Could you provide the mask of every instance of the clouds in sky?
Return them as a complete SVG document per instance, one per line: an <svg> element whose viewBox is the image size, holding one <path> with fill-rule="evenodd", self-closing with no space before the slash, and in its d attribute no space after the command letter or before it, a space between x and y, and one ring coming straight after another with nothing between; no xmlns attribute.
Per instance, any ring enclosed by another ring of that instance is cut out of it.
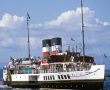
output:
<svg viewBox="0 0 110 90"><path fill-rule="evenodd" d="M63 38L63 44L70 43L71 43L70 40L71 37L75 39L75 44L81 43L81 12L80 8L75 9L77 10L70 10L63 12L58 16L52 20L48 21L44 21L43 23L35 24L31 21L30 28L30 36L31 46L34 51L36 51L42 47L41 43L43 38L44 39L51 38L59 36ZM103 21L95 16L95 14L96 12L87 7L84 7L84 15L85 33L85 39L88 53L93 53L97 54L97 50L94 48L98 48L103 50L102 52L105 50L110 53L107 49L110 44L108 41L110 40L109 34L110 36L110 31L107 30L110 29L110 22L108 21ZM21 47L23 53L23 48L26 47L27 41L27 37L26 24L23 23L26 23L26 18L25 18L22 16L12 15L8 13L7 13L3 15L0 21L0 34L1 32L0 41L0 46L3 47L13 48L16 47ZM99 44L104 43L101 45ZM16 54L18 53L17 51ZM106 45L103 45L104 44Z"/></svg>
<svg viewBox="0 0 110 90"><path fill-rule="evenodd" d="M80 8L75 9L77 10L69 10L62 13L55 19L48 21L42 22L44 23L35 24L31 24L31 28L36 30L34 31L37 32L40 34L42 34L42 37L47 37L51 38L55 36L61 36L63 39L64 44L69 43L70 43L69 41L72 36L77 42L77 43L81 43L81 16L81 12ZM96 12L87 7L85 7L83 8L84 12L84 16L85 32L85 36L86 46L87 52L91 54L92 53L100 55L98 54L101 54L93 51L96 51L95 47L96 48L102 51L100 52L102 53L107 52L109 52L104 50L106 50L108 45L110 45L110 44L106 41L110 39L109 35L110 33L110 31L107 30L110 28L110 22L108 21L103 21L100 19L96 17L95 18L95 14ZM107 45L105 48L105 46L101 44L103 43Z"/></svg>
<svg viewBox="0 0 110 90"><path fill-rule="evenodd" d="M75 30L80 28L81 24L81 10L82 9L78 8L75 10L69 10L62 13L55 19L49 21L45 21L42 23L36 24L38 25L34 24L31 24L31 28L42 28L46 29L50 30L48 29L53 29L59 27L57 28L62 28L66 30ZM87 27L93 27L91 28L95 27L93 28L97 27L96 28L104 26L110 26L110 22L105 21L101 21L100 19L94 17L95 15L95 11L94 11L87 7L85 7L83 8L84 18L84 23L86 26Z"/></svg>
<svg viewBox="0 0 110 90"><path fill-rule="evenodd" d="M9 14L10 13L5 13L2 17L2 19L0 21L0 27L4 28L8 28L13 29L20 27L24 22L25 18L23 17L18 16Z"/></svg>
<svg viewBox="0 0 110 90"><path fill-rule="evenodd" d="M79 28L79 27L81 24L81 12L80 8L75 9L77 10L69 10L62 13L55 19L54 20L46 21L45 22L41 24L35 25L32 24L31 27L37 27L35 28L44 27L50 29L58 27L63 27L67 29L68 27L71 31L71 28L73 30L75 28ZM85 18L84 16L85 23L89 24L92 19L91 18L93 17L94 13L95 12L87 7L84 7L84 14Z"/></svg>

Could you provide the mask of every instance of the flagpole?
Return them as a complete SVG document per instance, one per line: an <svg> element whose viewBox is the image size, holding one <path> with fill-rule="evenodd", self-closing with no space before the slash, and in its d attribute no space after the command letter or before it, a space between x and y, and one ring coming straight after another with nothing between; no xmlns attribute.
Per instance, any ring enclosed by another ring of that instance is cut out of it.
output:
<svg viewBox="0 0 110 90"><path fill-rule="evenodd" d="M84 26L83 17L84 19L83 14L83 1L81 0L81 10L82 22L82 38L83 42L82 40L83 46L83 63L85 60L85 45L84 32Z"/></svg>
<svg viewBox="0 0 110 90"><path fill-rule="evenodd" d="M27 25L28 37L28 57L30 61L30 37L29 39L30 36L29 31L29 27L30 17L28 13L27 14Z"/></svg>

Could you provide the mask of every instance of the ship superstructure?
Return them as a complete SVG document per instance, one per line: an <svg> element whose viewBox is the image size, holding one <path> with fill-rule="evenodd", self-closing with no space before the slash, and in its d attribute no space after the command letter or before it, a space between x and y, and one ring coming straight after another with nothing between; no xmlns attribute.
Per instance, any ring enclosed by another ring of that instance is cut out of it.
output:
<svg viewBox="0 0 110 90"><path fill-rule="evenodd" d="M4 83L14 87L34 87L39 88L37 87L48 88L87 88L91 87L98 88L103 88L104 77L105 67L104 65L96 65L93 57L89 56L81 56L79 52L71 51L68 50L64 52L62 52L62 39L58 37L55 38L42 40L43 44L42 42L43 49L42 47L43 58L42 59L38 57L39 58L25 58L15 59L11 58L11 60L7 66L3 68L3 75ZM54 46L53 44L54 42ZM83 59L84 57L84 61Z"/></svg>

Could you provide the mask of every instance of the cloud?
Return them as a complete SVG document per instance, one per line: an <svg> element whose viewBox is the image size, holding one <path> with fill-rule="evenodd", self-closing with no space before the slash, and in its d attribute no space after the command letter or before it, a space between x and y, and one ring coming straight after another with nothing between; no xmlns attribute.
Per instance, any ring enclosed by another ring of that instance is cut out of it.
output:
<svg viewBox="0 0 110 90"><path fill-rule="evenodd" d="M13 44L13 39L11 38L5 38L2 40L0 40L0 45L4 47L5 47L9 46Z"/></svg>
<svg viewBox="0 0 110 90"><path fill-rule="evenodd" d="M35 24L31 24L30 27L30 35L32 47L35 47L40 45L42 43L36 44L39 40L38 39L42 40L43 39L47 38L51 38L55 36L63 37L64 39L68 41L66 37L74 37L79 42L81 39L81 8L79 7L75 10L69 10L62 13L55 19L48 21L44 21L43 23ZM104 21L106 22L104 22L97 18L95 18L95 11L94 11L87 7L85 7L83 8L84 16L84 23L86 27L84 27L88 30L91 30L91 32L89 33L86 33L89 35L86 40L88 44L95 44L99 41L96 39L100 37L98 36L100 35L94 36L95 35L90 33L93 32L93 30L103 30L100 28L105 27L110 25L110 22ZM6 31L4 35L0 38L2 38L2 42L1 45L8 46L9 43L9 46L15 44L12 42L18 43L19 46L25 46L26 43L24 42L27 42L27 34L25 30L16 30L16 32L12 31L10 32ZM25 20L25 19L22 15L22 17L16 15L12 16L11 14L5 14L0 21L0 27L9 28L11 29L16 28L22 26ZM6 40L5 38L10 38ZM91 39L91 40L89 39L90 37ZM69 42L64 42L67 43ZM92 38L93 37L95 38Z"/></svg>
<svg viewBox="0 0 110 90"><path fill-rule="evenodd" d="M102 21L98 19L96 19L96 23L102 26L110 26L110 22L105 21L105 22Z"/></svg>
<svg viewBox="0 0 110 90"><path fill-rule="evenodd" d="M51 38L56 37L61 37L62 39L63 44L63 48L66 48L67 50L67 44L71 44L75 46L75 45L79 43L81 44L82 39L81 34L81 12L80 8L75 9L77 10L69 10L62 13L55 19L48 21L44 21L43 23L35 24L31 23L30 28L30 34L31 48L35 54L36 56L37 51L42 52L42 44L41 44L43 39ZM106 52L110 52L108 49L107 49L110 44L108 41L110 40L109 34L110 36L110 31L107 29L110 29L110 22L108 21L103 21L95 16L95 14L96 12L87 7L84 7L84 16L85 32L85 36L86 52L90 54L98 54L99 56L98 52L99 52L97 48L103 52L106 50ZM15 46L15 50L14 51L18 48L20 50L19 48L21 48L21 52L23 53L25 51L24 48L27 48L27 32L26 28L23 28L19 30L17 28L21 27L25 19L22 17L16 16L17 19L15 21L14 16L5 14L2 18L2 20L0 21L0 27L9 28L11 29L16 28L16 30L0 30L0 33L2 33L0 37L1 42L0 45L6 47L10 48L14 48ZM71 42L71 37L75 39L75 42ZM1 23L4 23L4 27ZM80 48L81 48L81 46L77 47ZM3 18L4 16L5 18L5 19ZM15 53L19 53L17 52L15 52ZM7 15L7 20L6 18ZM10 21L11 23L8 22ZM107 45L102 45L105 44ZM12 18L12 22L11 20ZM6 22L8 23L5 23ZM108 47L105 47L106 46Z"/></svg>
<svg viewBox="0 0 110 90"><path fill-rule="evenodd" d="M19 27L24 23L25 19L22 15L22 17L16 15L12 15L8 13L5 13L2 17L2 19L0 21L0 27L5 28L9 28L14 29Z"/></svg>
<svg viewBox="0 0 110 90"><path fill-rule="evenodd" d="M60 28L61 29L69 31L73 31L77 30L81 28L81 8L79 7L75 10L69 10L62 13L55 19L48 21L43 22L43 23L36 24L32 24L31 23L30 28L39 29L37 28L48 30L52 30ZM110 22L105 21L101 21L100 19L95 17L95 11L90 9L91 8L85 7L83 8L84 18L84 24L88 29L89 27L89 30L93 30L94 27L94 30L98 30L96 29L104 26L107 27L105 26L110 26ZM90 29L91 27L93 29Z"/></svg>
<svg viewBox="0 0 110 90"><path fill-rule="evenodd" d="M81 12L80 8L75 9L77 10L69 10L60 14L56 19L49 21L47 21L43 23L35 25L36 24L32 25L31 24L31 29L32 27L37 28L41 28L42 27L46 29L53 29L57 27L59 27L64 29L68 29L72 30L70 29L74 30L72 29L76 30L75 29L80 27L81 25ZM95 12L87 7L84 7L84 21L87 25L88 24L91 22L91 18L93 17Z"/></svg>
<svg viewBox="0 0 110 90"><path fill-rule="evenodd" d="M35 36L32 38L40 38L40 40L48 38L52 38L57 36L58 37L62 37L63 39L63 44L65 44L65 45L71 42L70 39L71 37L74 38L77 43L81 43L82 38L81 33L81 8L79 7L75 10L69 10L62 13L55 19L48 21L44 21L43 23L35 24L31 24L30 27L32 31L30 32L34 33L30 35ZM104 27L108 27L110 24L110 22L106 21L102 21L102 20L96 17L95 16L96 11L95 13L95 11L87 7L85 7L83 8L84 16L85 32L85 38L87 49L89 53L94 52L91 50L90 52L89 49L92 45L96 47L97 49L99 44L100 46L101 41L100 40L106 41L106 40L110 39L108 35L104 33L104 29L107 29ZM110 32L106 32L109 34ZM40 42L39 47L41 44Z"/></svg>
<svg viewBox="0 0 110 90"><path fill-rule="evenodd" d="M34 49L38 46L40 46L38 45L42 43L38 42L40 39L41 38L30 37L30 44L32 48L33 49ZM27 46L28 41L27 43L27 37L23 37L16 39L17 41L15 42L20 43L18 44L22 47Z"/></svg>

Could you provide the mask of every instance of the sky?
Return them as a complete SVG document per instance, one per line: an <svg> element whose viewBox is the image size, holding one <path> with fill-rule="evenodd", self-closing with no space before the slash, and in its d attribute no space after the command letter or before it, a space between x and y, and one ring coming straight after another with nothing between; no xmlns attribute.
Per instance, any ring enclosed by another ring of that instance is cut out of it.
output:
<svg viewBox="0 0 110 90"><path fill-rule="evenodd" d="M30 20L29 26L30 36L31 52L31 56L42 57L42 40L45 39L50 39L56 37L61 37L62 39L63 46L62 47L63 51L66 50L68 45L75 48L77 44L77 47L78 51L82 53L82 46L81 25L81 15L80 4L80 0L0 0L0 68L1 68L10 61L10 57L17 58L26 57L28 56L27 49L27 28L26 24L27 12L29 13L31 19ZM110 0L83 0L83 2L84 8L83 6L84 14L85 35L85 37L86 55L90 55L94 57L96 63L99 64L105 64L107 69L110 69L110 14L109 10L110 6ZM76 41L70 41L72 37Z"/></svg>

